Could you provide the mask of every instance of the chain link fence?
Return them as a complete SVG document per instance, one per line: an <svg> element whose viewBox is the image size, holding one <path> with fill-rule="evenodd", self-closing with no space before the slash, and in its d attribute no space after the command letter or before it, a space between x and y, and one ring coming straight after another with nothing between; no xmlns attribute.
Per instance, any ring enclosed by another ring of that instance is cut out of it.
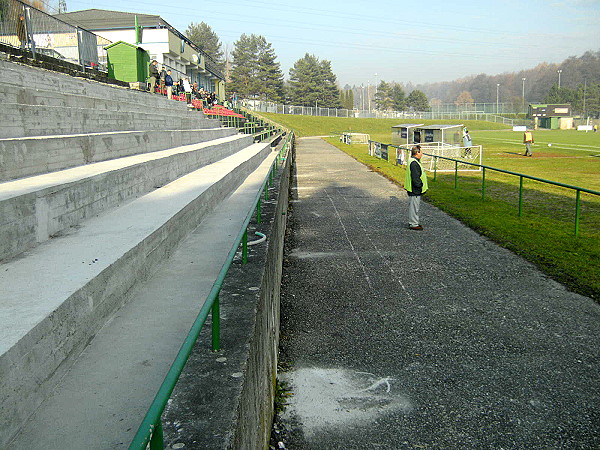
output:
<svg viewBox="0 0 600 450"><path fill-rule="evenodd" d="M407 119L450 120L480 120L501 123L511 126L530 123L530 121L525 119L513 119L494 114L481 111L459 111L449 112L441 110L425 111L421 112L417 111L389 111L348 109L326 108L308 106L286 105L257 100L241 100L241 105L253 111L270 113L300 115L307 115L314 116L352 118L375 118L407 120Z"/></svg>
<svg viewBox="0 0 600 450"><path fill-rule="evenodd" d="M0 0L0 44L31 52L34 58L38 55L42 55L79 65L84 69L89 68L107 72L107 56L104 47L111 42L84 29L70 25L36 8L18 0Z"/></svg>

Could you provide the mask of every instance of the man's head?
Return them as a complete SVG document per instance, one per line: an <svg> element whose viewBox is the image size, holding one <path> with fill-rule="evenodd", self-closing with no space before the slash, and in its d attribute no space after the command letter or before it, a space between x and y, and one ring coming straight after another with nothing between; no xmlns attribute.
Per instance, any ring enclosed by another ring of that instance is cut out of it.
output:
<svg viewBox="0 0 600 450"><path fill-rule="evenodd" d="M422 155L421 149L420 145L415 145L417 146L412 147L411 152L411 157L418 158L416 159L421 159Z"/></svg>
<svg viewBox="0 0 600 450"><path fill-rule="evenodd" d="M171 73L171 70L167 70L167 74L170 75L171 75L172 71Z"/></svg>

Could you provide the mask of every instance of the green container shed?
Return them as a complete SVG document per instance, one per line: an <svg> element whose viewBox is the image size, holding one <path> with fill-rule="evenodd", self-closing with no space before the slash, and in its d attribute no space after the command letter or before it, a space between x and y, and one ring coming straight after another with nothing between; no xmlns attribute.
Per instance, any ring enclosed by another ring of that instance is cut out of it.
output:
<svg viewBox="0 0 600 450"><path fill-rule="evenodd" d="M123 41L119 41L105 47L107 52L108 68L108 76L115 79L127 82L146 82L148 75L150 57L147 51L138 46Z"/></svg>

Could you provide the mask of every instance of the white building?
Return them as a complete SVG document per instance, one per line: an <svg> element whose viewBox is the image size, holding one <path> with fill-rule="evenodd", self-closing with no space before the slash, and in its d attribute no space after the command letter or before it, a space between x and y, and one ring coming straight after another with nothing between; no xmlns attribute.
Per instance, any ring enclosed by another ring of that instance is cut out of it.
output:
<svg viewBox="0 0 600 450"><path fill-rule="evenodd" d="M225 78L215 61L179 31L174 28L158 15L153 15L105 10L95 9L90 9L54 15L59 19L70 24L90 31L112 42L122 41L138 45L148 52L151 60L156 59L160 65L172 70L172 76L176 80L185 75L202 87L211 92L216 92L219 98L224 98L224 82ZM136 33L136 21L138 26L138 33Z"/></svg>

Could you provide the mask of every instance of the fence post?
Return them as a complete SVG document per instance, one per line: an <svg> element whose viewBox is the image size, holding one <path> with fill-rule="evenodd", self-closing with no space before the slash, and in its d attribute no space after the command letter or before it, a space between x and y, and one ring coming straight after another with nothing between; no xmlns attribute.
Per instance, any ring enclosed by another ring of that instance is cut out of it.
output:
<svg viewBox="0 0 600 450"><path fill-rule="evenodd" d="M455 179L454 188L457 189L458 183L458 161L455 161Z"/></svg>
<svg viewBox="0 0 600 450"><path fill-rule="evenodd" d="M519 217L523 216L522 215L522 211L523 195L523 176L520 176L519 198Z"/></svg>
<svg viewBox="0 0 600 450"><path fill-rule="evenodd" d="M579 236L579 232L580 212L580 190L576 190L576 204L575 225L575 236L577 237Z"/></svg>
<svg viewBox="0 0 600 450"><path fill-rule="evenodd" d="M164 450L164 441L162 424L160 416L151 437L150 444L150 450Z"/></svg>
<svg viewBox="0 0 600 450"><path fill-rule="evenodd" d="M486 175L485 167L483 167L482 172L482 200L485 200L485 173Z"/></svg>
<svg viewBox="0 0 600 450"><path fill-rule="evenodd" d="M83 33L79 27L76 27L75 34L76 32L77 39L78 53L79 63L82 67L82 71L85 72L85 61L82 53L83 51L83 38L82 33Z"/></svg>
<svg viewBox="0 0 600 450"><path fill-rule="evenodd" d="M261 222L261 199L259 196L256 208L256 219L258 224L262 223Z"/></svg>
<svg viewBox="0 0 600 450"><path fill-rule="evenodd" d="M220 301L219 294L217 294L211 308L212 322L212 351L216 352L220 350Z"/></svg>
<svg viewBox="0 0 600 450"><path fill-rule="evenodd" d="M31 9L29 6L25 6L24 9L25 15L24 13L25 20L26 34L29 45L34 59L36 58L36 51L35 47L34 34L32 29L31 20Z"/></svg>
<svg viewBox="0 0 600 450"><path fill-rule="evenodd" d="M246 229L242 237L242 263L245 264L248 262L248 233Z"/></svg>

